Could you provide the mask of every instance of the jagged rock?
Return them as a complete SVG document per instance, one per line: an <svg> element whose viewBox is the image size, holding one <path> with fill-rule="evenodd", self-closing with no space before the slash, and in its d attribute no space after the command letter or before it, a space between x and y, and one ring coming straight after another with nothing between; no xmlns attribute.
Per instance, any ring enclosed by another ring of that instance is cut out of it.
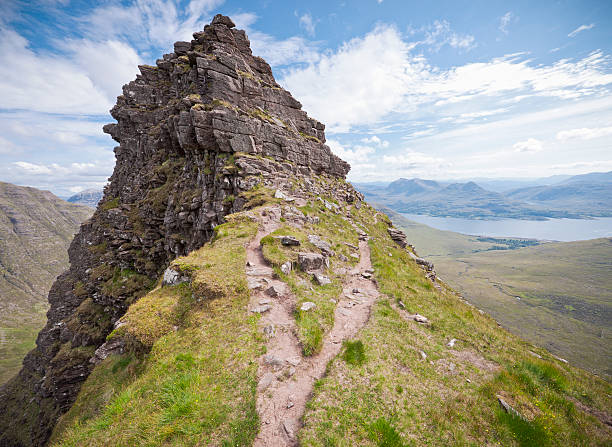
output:
<svg viewBox="0 0 612 447"><path fill-rule="evenodd" d="M282 291L278 286L272 285L266 290L266 294L272 297L278 297L282 295Z"/></svg>
<svg viewBox="0 0 612 447"><path fill-rule="evenodd" d="M135 80L124 85L110 114L117 121L102 128L119 144L114 149L116 166L93 218L82 225L69 250L71 269L58 277L49 294L48 322L37 338L37 346L26 358L19 375L0 388L0 414L8 414L10 401L11 424L19 424L30 439L17 439L18 434L0 419L0 445L46 444L57 419L69 409L94 365L77 355L81 348L97 349L104 344L113 324L123 316L130 304L145 294L176 257L183 256L200 247L212 238L215 227L225 222L225 216L251 206L243 194L258 186L279 190L289 188L288 178L299 176L306 191L348 203L358 203L364 198L347 183L324 192L311 177L344 178L351 168L325 145L325 126L307 115L297 100L277 83L268 64L252 54L247 36L228 17L217 15L211 24L196 32L191 42L177 42L172 52L157 60L155 66L141 66ZM87 327L72 329L65 323L78 315L80 303L90 296L99 312L94 318L108 322L95 337L88 336ZM109 291L106 282L126 271L139 287ZM72 340L76 342L66 355L75 354L71 363L52 362L61 345ZM326 268L325 259L302 259L305 270ZM247 276L270 276L268 269L247 268ZM88 293L81 296L74 293L77 283L82 283ZM30 400L15 403L17 395L32 395ZM266 312L270 305L261 305L252 311Z"/></svg>
<svg viewBox="0 0 612 447"><path fill-rule="evenodd" d="M170 265L164 272L162 279L162 286L172 285L176 285L189 282L190 278L182 274Z"/></svg>
<svg viewBox="0 0 612 447"><path fill-rule="evenodd" d="M280 268L281 272L287 275L291 272L292 268L292 266L291 262L287 261L288 262L283 263Z"/></svg>
<svg viewBox="0 0 612 447"><path fill-rule="evenodd" d="M417 314L416 313L413 317L414 321L419 322L417 323L428 324L429 322L429 320L425 317L421 315Z"/></svg>
<svg viewBox="0 0 612 447"><path fill-rule="evenodd" d="M405 233L398 229L393 227L388 227L390 228L387 228L388 233L393 241L397 243L401 248L405 248L407 244L406 236Z"/></svg>
<svg viewBox="0 0 612 447"><path fill-rule="evenodd" d="M281 368L285 366L286 362L282 359L272 354L265 354L263 358L264 364L271 366L275 368Z"/></svg>
<svg viewBox="0 0 612 447"><path fill-rule="evenodd" d="M265 305L261 305L254 307L255 308L251 309L251 312L256 313L260 313L258 314L264 313L268 311L272 308L272 306L268 304L263 304Z"/></svg>
<svg viewBox="0 0 612 447"><path fill-rule="evenodd" d="M453 338L447 343L447 347L451 347L450 348L454 347L454 346L457 341L455 338Z"/></svg>
<svg viewBox="0 0 612 447"><path fill-rule="evenodd" d="M322 255L317 253L298 253L298 264L301 270L305 272L309 272L322 269L328 267L328 259Z"/></svg>
<svg viewBox="0 0 612 447"><path fill-rule="evenodd" d="M411 258L419 265L423 267L426 271L431 272L434 270L434 264L424 259L417 256L411 252L408 252Z"/></svg>
<svg viewBox="0 0 612 447"><path fill-rule="evenodd" d="M317 235L308 235L308 238L309 242L319 249L325 254L329 256L333 256L336 254L331 250L331 245L327 242L323 240Z"/></svg>
<svg viewBox="0 0 612 447"><path fill-rule="evenodd" d="M310 311L310 310L315 308L316 306L317 305L313 302L309 302L307 301L302 304L300 308L301 311Z"/></svg>
<svg viewBox="0 0 612 447"><path fill-rule="evenodd" d="M264 278L256 278L248 277L247 280L248 288L251 290L260 290L264 288L268 283L268 281Z"/></svg>
<svg viewBox="0 0 612 447"><path fill-rule="evenodd" d="M280 190L277 189L274 196L275 198L280 199L285 201L289 201L289 202L294 200L295 199L291 198L284 193Z"/></svg>
<svg viewBox="0 0 612 447"><path fill-rule="evenodd" d="M109 355L118 354L123 354L125 347L125 342L122 338L118 337L113 337L102 345L94 352L94 356L90 359L90 363L97 364L106 359Z"/></svg>
<svg viewBox="0 0 612 447"><path fill-rule="evenodd" d="M338 259L343 262L347 262L348 260L348 258L344 255L341 253L339 254L338 255Z"/></svg>
<svg viewBox="0 0 612 447"><path fill-rule="evenodd" d="M523 420L526 420L524 416L520 414L520 413L504 400L502 396L498 395L496 395L497 398L500 405L506 412L515 416Z"/></svg>
<svg viewBox="0 0 612 447"><path fill-rule="evenodd" d="M313 276L318 285L324 285L331 284L331 280L326 276L319 273L315 273Z"/></svg>
<svg viewBox="0 0 612 447"><path fill-rule="evenodd" d="M229 28L234 28L235 26L234 22L232 21L230 17L219 14L217 14L213 19L211 24L213 25L220 24L227 26Z"/></svg>
<svg viewBox="0 0 612 447"><path fill-rule="evenodd" d="M280 239L282 245L287 246L297 246L301 245L299 240L292 236L282 236Z"/></svg>

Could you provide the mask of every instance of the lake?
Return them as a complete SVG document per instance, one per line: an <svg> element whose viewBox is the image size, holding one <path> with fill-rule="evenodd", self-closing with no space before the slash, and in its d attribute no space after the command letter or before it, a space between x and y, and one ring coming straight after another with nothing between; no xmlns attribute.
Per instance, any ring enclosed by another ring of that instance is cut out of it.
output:
<svg viewBox="0 0 612 447"><path fill-rule="evenodd" d="M401 213L404 217L440 230L452 231L465 234L492 237L508 237L563 241L567 242L571 241L592 239L612 236L612 218L582 219L551 219L543 221L536 221L513 219L489 220L474 220L462 218L444 217L436 217L424 215L409 214Z"/></svg>

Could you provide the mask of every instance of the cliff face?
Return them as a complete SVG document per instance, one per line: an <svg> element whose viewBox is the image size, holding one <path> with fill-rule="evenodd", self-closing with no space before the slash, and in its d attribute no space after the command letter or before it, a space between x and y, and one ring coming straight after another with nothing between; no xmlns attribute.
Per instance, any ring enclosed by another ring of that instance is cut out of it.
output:
<svg viewBox="0 0 612 447"><path fill-rule="evenodd" d="M49 293L50 308L46 327L38 334L37 347L26 356L20 373L0 389L0 446L45 445L57 419L71 407L82 384L93 368L92 357L128 306L148 291L172 259L194 250L211 238L215 226L223 222L226 215L243 209L260 186L275 187L289 183L289 178L302 178L306 189L312 176L344 178L349 169L348 164L332 154L326 145L323 125L302 111L300 103L276 83L266 61L252 55L246 33L236 29L229 18L218 15L203 31L195 33L192 42L177 42L172 53L157 61L157 67L142 66L136 80L126 85L111 114L118 122L103 127L120 145L115 148L116 166L103 198L91 220L82 225L69 250L70 269L59 277ZM359 196L351 188L335 191L350 202Z"/></svg>

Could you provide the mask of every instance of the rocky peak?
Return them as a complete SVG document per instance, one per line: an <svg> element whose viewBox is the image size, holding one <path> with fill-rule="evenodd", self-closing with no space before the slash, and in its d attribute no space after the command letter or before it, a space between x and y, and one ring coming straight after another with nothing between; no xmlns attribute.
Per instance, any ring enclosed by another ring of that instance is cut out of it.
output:
<svg viewBox="0 0 612 447"><path fill-rule="evenodd" d="M226 215L244 209L255 191L262 189L308 189L312 193L340 196L350 203L363 197L342 181L350 166L334 155L325 144L324 125L309 117L301 108L301 104L276 83L269 65L262 59L253 55L245 31L237 30L229 17L218 15L190 42L176 42L172 53L164 55L154 66L142 65L136 79L126 85L110 113L118 122L104 126L104 131L120 144L115 148L116 166L93 218L83 225L69 248L71 268L59 277L49 293L50 308L47 325L39 334L36 348L27 355L22 372L0 389L0 445L45 445L58 417L69 409L94 365L90 360L129 306L150 290L171 261L201 246L212 237L215 226L223 222Z"/></svg>

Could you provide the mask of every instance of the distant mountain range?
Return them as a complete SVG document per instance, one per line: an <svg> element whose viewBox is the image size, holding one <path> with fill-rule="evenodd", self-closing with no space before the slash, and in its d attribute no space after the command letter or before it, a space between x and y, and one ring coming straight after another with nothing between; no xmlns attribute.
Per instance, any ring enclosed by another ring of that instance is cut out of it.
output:
<svg viewBox="0 0 612 447"><path fill-rule="evenodd" d="M100 200L102 199L103 194L103 190L91 189L87 189L72 196L67 199L68 202L73 203L79 204L95 208Z"/></svg>
<svg viewBox="0 0 612 447"><path fill-rule="evenodd" d="M368 200L388 207L400 213L421 214L443 217L455 217L483 219L510 218L528 219L608 217L612 216L612 172L595 173L573 176L557 176L531 181L531 185L499 192L500 187L504 181L506 185L517 184L521 181L504 180L497 183L494 191L483 187L474 181L450 183L416 178L410 179L401 178L387 185L375 184L356 184ZM495 180L483 180L483 183L495 184Z"/></svg>

